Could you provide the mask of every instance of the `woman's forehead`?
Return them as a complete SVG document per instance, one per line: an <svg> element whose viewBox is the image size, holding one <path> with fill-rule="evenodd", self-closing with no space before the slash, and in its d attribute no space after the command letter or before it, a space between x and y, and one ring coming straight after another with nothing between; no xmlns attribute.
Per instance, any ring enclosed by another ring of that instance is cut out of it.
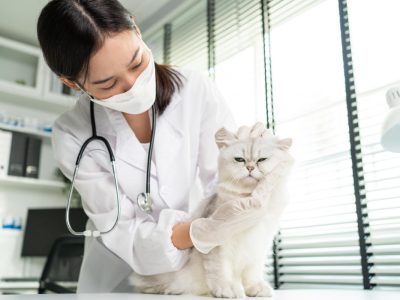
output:
<svg viewBox="0 0 400 300"><path fill-rule="evenodd" d="M89 81L92 82L112 76L123 68L126 69L132 59L134 53L141 45L140 40L135 32L130 30L126 30L124 31L110 36L106 36L102 45L98 51L91 57L89 62L88 77Z"/></svg>

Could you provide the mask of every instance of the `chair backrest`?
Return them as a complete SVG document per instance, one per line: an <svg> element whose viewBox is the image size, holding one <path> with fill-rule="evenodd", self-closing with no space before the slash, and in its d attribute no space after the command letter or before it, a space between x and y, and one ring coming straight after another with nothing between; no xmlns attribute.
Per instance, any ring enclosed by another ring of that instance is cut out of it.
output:
<svg viewBox="0 0 400 300"><path fill-rule="evenodd" d="M80 268L83 260L84 242L84 237L67 236L63 236L55 240L48 256L41 276L40 282L55 282L59 281L72 282L77 282L79 277Z"/></svg>

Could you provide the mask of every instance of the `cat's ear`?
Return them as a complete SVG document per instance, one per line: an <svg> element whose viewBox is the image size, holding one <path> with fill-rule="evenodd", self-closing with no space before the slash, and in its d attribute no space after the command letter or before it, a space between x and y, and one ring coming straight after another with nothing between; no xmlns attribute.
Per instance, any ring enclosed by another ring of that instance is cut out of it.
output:
<svg viewBox="0 0 400 300"><path fill-rule="evenodd" d="M288 150L292 145L292 140L291 138L288 138L284 139L278 140L278 148L282 150Z"/></svg>
<svg viewBox="0 0 400 300"><path fill-rule="evenodd" d="M238 139L237 138L232 132L231 132L226 129L227 128L221 127L215 134L215 140L217 145L220 149L229 145Z"/></svg>

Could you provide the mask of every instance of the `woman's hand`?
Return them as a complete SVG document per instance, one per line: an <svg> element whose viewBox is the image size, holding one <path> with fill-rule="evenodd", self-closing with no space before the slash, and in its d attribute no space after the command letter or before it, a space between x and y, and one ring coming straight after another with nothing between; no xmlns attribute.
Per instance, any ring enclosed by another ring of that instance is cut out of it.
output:
<svg viewBox="0 0 400 300"><path fill-rule="evenodd" d="M192 240L191 240L189 232L191 222L188 222L184 223L178 223L173 226L172 230L173 230L171 238L171 240L174 246L178 249L182 250L190 248L193 246Z"/></svg>

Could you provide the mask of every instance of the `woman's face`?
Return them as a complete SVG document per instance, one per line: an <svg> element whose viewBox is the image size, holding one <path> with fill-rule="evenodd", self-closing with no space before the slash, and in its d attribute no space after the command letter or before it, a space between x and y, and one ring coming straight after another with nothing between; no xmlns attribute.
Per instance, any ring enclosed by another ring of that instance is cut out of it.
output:
<svg viewBox="0 0 400 300"><path fill-rule="evenodd" d="M117 94L123 93L130 89L138 77L147 66L150 59L150 52L137 32L133 30L127 30L106 38L103 45L89 60L88 72L86 82L82 76L78 78L80 83L85 82L84 89L90 94L99 100L108 98Z"/></svg>

